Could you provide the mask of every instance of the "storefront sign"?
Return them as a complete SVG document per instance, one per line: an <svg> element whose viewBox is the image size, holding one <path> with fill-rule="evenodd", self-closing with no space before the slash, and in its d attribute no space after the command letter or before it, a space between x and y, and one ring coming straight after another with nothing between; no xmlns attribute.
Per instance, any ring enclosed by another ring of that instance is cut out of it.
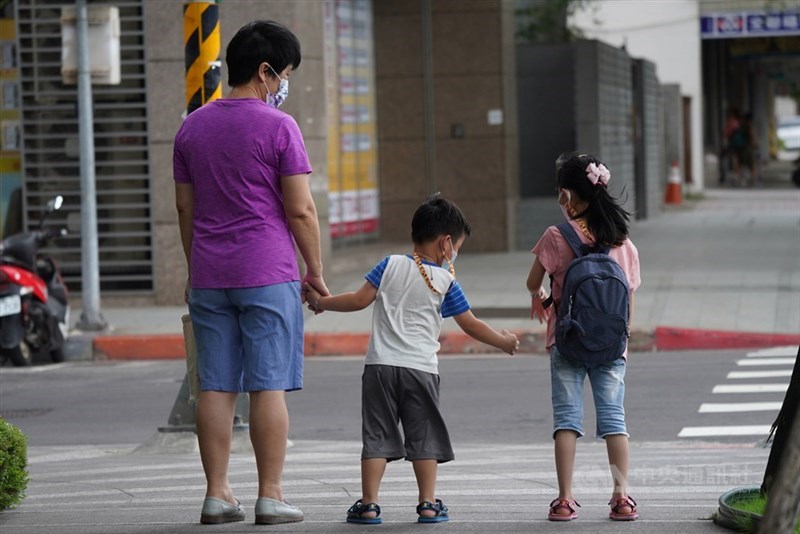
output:
<svg viewBox="0 0 800 534"><path fill-rule="evenodd" d="M753 37L786 36L800 35L800 11L785 11L765 12L748 12L714 13L701 16L700 22L701 36L704 39L737 38Z"/></svg>

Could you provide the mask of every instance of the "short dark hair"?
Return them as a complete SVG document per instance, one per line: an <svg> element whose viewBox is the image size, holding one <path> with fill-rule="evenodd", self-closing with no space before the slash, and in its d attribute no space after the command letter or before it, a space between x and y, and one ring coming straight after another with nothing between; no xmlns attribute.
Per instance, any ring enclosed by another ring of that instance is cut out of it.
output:
<svg viewBox="0 0 800 534"><path fill-rule="evenodd" d="M228 85L234 87L246 84L256 75L259 65L264 62L268 63L276 73L280 73L291 64L294 70L299 66L301 59L301 52L300 43L296 36L285 26L275 21L256 20L249 23L241 28L229 43L226 52L226 61L228 68ZM268 72L271 77L275 76L272 72Z"/></svg>
<svg viewBox="0 0 800 534"><path fill-rule="evenodd" d="M454 203L436 194L426 199L424 203L416 210L412 220L412 239L415 244L421 244L429 242L443 235L450 235L455 242L464 235L471 236L471 227L460 208Z"/></svg>

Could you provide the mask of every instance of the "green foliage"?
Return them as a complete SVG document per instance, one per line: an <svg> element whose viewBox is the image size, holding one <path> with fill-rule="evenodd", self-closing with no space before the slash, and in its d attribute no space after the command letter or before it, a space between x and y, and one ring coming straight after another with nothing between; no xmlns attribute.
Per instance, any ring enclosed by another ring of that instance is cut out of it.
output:
<svg viewBox="0 0 800 534"><path fill-rule="evenodd" d="M767 496L756 493L731 500L727 505L739 511L756 514L763 516L766 510L767 500ZM745 513L736 517L735 522L738 531L750 534L757 534L758 528L750 516ZM800 520L795 526L795 534L800 534Z"/></svg>
<svg viewBox="0 0 800 534"><path fill-rule="evenodd" d="M569 26L567 22L569 17L578 10L590 4L593 0L528 0L522 3L523 7L516 10L518 25L517 37L520 42L527 43L560 43L571 42L584 36L578 28Z"/></svg>
<svg viewBox="0 0 800 534"><path fill-rule="evenodd" d="M12 507L19 503L23 500L29 477L26 469L27 463L27 437L15 426L0 418L0 510Z"/></svg>

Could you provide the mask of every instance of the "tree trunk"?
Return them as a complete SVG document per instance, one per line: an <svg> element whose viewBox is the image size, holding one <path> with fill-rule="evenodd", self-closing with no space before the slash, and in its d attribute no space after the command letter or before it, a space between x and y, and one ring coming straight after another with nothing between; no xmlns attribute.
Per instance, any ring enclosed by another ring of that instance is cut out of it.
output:
<svg viewBox="0 0 800 534"><path fill-rule="evenodd" d="M794 426L798 425L797 421L800 404L800 364L800 348L798 348L798 354L795 361L794 368L788 389L778 416L772 427L774 438L761 487L762 494L770 494L772 486L781 469L781 463Z"/></svg>
<svg viewBox="0 0 800 534"><path fill-rule="evenodd" d="M759 534L789 533L794 532L800 510L800 411L796 411L791 433L778 470L767 499L767 507L760 523Z"/></svg>

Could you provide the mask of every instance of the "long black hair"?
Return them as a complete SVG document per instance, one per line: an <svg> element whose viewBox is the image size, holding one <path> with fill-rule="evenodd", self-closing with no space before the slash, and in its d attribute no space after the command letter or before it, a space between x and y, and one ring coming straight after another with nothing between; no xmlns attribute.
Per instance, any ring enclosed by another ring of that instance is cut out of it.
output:
<svg viewBox="0 0 800 534"><path fill-rule="evenodd" d="M581 200L588 203L586 209L572 216L573 219L584 218L589 230L595 238L597 244L606 247L620 246L629 235L629 222L631 214L621 207L617 198L610 195L605 184L599 181L594 185L588 177L588 168L592 163L598 166L603 163L593 155L568 152L560 155L556 162L558 188L568 189Z"/></svg>

